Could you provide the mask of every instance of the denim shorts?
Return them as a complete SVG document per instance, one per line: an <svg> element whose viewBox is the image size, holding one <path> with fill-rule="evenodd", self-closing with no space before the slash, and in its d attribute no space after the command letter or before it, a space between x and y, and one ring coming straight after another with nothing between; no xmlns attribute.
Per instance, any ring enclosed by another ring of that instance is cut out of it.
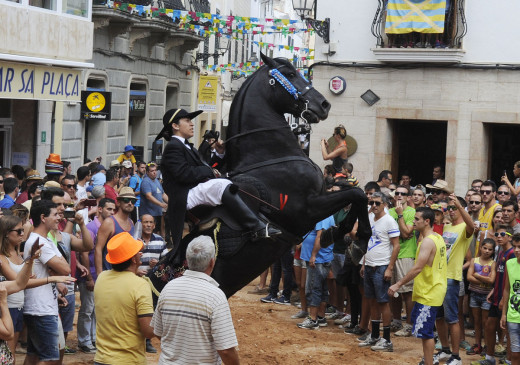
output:
<svg viewBox="0 0 520 365"><path fill-rule="evenodd" d="M458 304L460 285L460 281L452 279L447 279L447 291L444 300L442 308L439 309L437 316L437 318L444 318L448 324L453 324L458 323Z"/></svg>
<svg viewBox="0 0 520 365"><path fill-rule="evenodd" d="M426 339L434 339L434 327L437 314L439 307L425 305L416 302L414 305L411 316L411 319L413 324L412 335L417 338Z"/></svg>
<svg viewBox="0 0 520 365"><path fill-rule="evenodd" d="M300 267L303 269L307 268L307 262L301 259L294 259L293 262L293 266Z"/></svg>
<svg viewBox="0 0 520 365"><path fill-rule="evenodd" d="M480 309L489 311L490 307L491 307L491 303L487 302L486 297L487 299L487 294L482 294L471 291L470 292L470 301L469 306L472 308L480 308Z"/></svg>
<svg viewBox="0 0 520 365"><path fill-rule="evenodd" d="M333 256L333 260L331 263L331 268L333 275L334 278L336 278L338 273L343 267L345 259L345 254L334 253Z"/></svg>
<svg viewBox="0 0 520 365"><path fill-rule="evenodd" d="M508 322L507 323L508 335L510 340L511 348L511 352L517 353L520 352L520 323Z"/></svg>
<svg viewBox="0 0 520 365"><path fill-rule="evenodd" d="M331 266L330 262L328 263L315 264L314 268L310 266L307 261L307 273L305 290L306 294L307 304L310 307L319 307L320 303L328 301L329 295L328 296L327 277Z"/></svg>
<svg viewBox="0 0 520 365"><path fill-rule="evenodd" d="M38 357L40 361L56 361L60 359L60 356L58 344L59 335L58 324L58 316L51 315L43 316L24 315L24 320L27 327L27 343L28 341L27 353Z"/></svg>
<svg viewBox="0 0 520 365"><path fill-rule="evenodd" d="M75 294L73 293L65 297L68 303L67 307L59 307L59 315L62 322L63 328L63 332L67 333L73 331L73 325L75 310Z"/></svg>
<svg viewBox="0 0 520 365"><path fill-rule="evenodd" d="M17 332L21 332L23 328L23 308L9 308L9 310L12 320L15 334Z"/></svg>
<svg viewBox="0 0 520 365"><path fill-rule="evenodd" d="M390 280L384 280L384 274L388 266L389 265L382 265L373 267L369 266L365 266L364 273L364 294L366 298L375 298L378 303L385 303L389 302L388 290L391 284Z"/></svg>

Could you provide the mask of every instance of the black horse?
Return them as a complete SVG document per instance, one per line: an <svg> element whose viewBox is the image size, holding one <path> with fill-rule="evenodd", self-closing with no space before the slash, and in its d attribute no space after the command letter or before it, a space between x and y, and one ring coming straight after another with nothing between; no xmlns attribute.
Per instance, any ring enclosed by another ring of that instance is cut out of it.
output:
<svg viewBox="0 0 520 365"><path fill-rule="evenodd" d="M244 182L253 184L264 200L276 209L263 205L260 211L272 222L283 230L284 234L273 239L264 239L254 242L246 239L236 252L225 257L219 255L212 275L228 297L249 283L296 243L320 221L351 203L352 207L348 216L342 225L341 234L349 232L357 219L358 223L358 236L365 246L371 234L367 210L367 198L360 189L355 188L329 193L325 192L322 171L302 151L283 114L290 113L311 123L316 123L327 118L330 107L329 102L305 80L287 59L271 59L262 54L264 65L246 80L235 97L231 107L226 145L227 170L231 179L240 186ZM180 249L174 251L165 258L149 276L158 293L167 281L182 271L179 267L183 261L184 247L196 235L203 233L213 236L213 231L200 232L196 231L183 239Z"/></svg>

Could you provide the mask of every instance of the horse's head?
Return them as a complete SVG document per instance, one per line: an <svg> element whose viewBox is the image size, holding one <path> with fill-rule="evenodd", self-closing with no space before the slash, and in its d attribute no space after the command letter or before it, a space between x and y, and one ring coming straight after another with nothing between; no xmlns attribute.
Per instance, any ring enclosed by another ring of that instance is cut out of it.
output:
<svg viewBox="0 0 520 365"><path fill-rule="evenodd" d="M327 118L330 108L330 104L321 93L316 90L312 86L287 59L281 58L272 59L261 53L261 57L268 69L269 83L273 93L277 104L276 108L281 112L288 113L306 120L310 123L316 123Z"/></svg>

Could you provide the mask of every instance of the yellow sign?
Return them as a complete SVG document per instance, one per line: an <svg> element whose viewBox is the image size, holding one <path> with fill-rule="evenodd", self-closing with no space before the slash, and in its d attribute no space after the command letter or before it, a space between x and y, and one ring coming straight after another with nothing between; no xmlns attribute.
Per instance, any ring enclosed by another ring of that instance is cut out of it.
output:
<svg viewBox="0 0 520 365"><path fill-rule="evenodd" d="M214 76L200 76L199 82L198 101L198 109L208 112L217 112L217 101L218 81L218 77Z"/></svg>
<svg viewBox="0 0 520 365"><path fill-rule="evenodd" d="M86 100L86 105L89 110L93 112L97 112L103 110L105 106L106 102L105 98L102 94L98 92L94 92L94 93L88 95L87 99Z"/></svg>
<svg viewBox="0 0 520 365"><path fill-rule="evenodd" d="M19 99L54 100L61 101L81 101L80 93L81 81L81 70L42 66L30 64L25 64L5 62L0 62L0 98Z"/></svg>

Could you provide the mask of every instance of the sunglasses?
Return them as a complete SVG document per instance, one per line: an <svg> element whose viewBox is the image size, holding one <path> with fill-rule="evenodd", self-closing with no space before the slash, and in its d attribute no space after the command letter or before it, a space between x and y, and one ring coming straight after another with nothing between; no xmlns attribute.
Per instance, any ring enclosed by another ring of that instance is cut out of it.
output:
<svg viewBox="0 0 520 365"><path fill-rule="evenodd" d="M0 180L0 184L3 184L4 182L4 180Z"/></svg>
<svg viewBox="0 0 520 365"><path fill-rule="evenodd" d="M395 196L407 196L408 194L409 193L399 192L396 191L395 194Z"/></svg>
<svg viewBox="0 0 520 365"><path fill-rule="evenodd" d="M9 232L17 232L18 235L23 235L24 233L24 229L22 228L20 229L15 229L17 230L13 229L9 230Z"/></svg>
<svg viewBox="0 0 520 365"><path fill-rule="evenodd" d="M158 164L151 162L147 164L147 166L152 167L156 166Z"/></svg>
<svg viewBox="0 0 520 365"><path fill-rule="evenodd" d="M437 195L445 192L441 191L442 190L432 190L431 192L432 196L433 194Z"/></svg>
<svg viewBox="0 0 520 365"><path fill-rule="evenodd" d="M61 185L69 189L73 188L76 189L76 185L74 184L63 184Z"/></svg>
<svg viewBox="0 0 520 365"><path fill-rule="evenodd" d="M508 195L511 193L504 191L498 191L498 193L496 194L501 195Z"/></svg>
<svg viewBox="0 0 520 365"><path fill-rule="evenodd" d="M480 192L483 196L484 195L492 194L492 190L480 190Z"/></svg>
<svg viewBox="0 0 520 365"><path fill-rule="evenodd" d="M371 201L367 203L371 206L373 206L375 204L378 208L382 203L383 202Z"/></svg>
<svg viewBox="0 0 520 365"><path fill-rule="evenodd" d="M510 233L506 232L495 232L495 237L500 237L498 236L505 237L506 235L511 236L513 236Z"/></svg>
<svg viewBox="0 0 520 365"><path fill-rule="evenodd" d="M481 201L469 201L469 204L473 205L477 205L481 204Z"/></svg>
<svg viewBox="0 0 520 365"><path fill-rule="evenodd" d="M450 205L446 207L446 211L453 210L453 211L457 210L457 207L452 205L451 207Z"/></svg>
<svg viewBox="0 0 520 365"><path fill-rule="evenodd" d="M119 200L127 204L127 203L131 203L135 205L135 204L137 200L138 199L128 198L120 198Z"/></svg>

